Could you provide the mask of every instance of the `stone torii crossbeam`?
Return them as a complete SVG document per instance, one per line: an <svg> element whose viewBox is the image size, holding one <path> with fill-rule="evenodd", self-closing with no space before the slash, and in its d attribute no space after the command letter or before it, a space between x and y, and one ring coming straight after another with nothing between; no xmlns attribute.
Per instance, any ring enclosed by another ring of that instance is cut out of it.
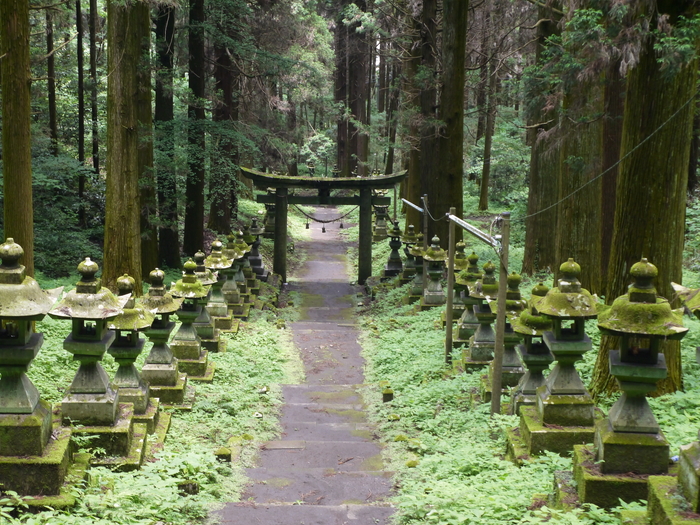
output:
<svg viewBox="0 0 700 525"><path fill-rule="evenodd" d="M362 285L371 274L372 268L372 226L371 221L372 205L390 205L390 198L373 196L372 190L392 188L406 177L406 171L379 177L326 178L282 176L264 173L248 168L241 167L242 174L251 180L258 189L275 188L275 195L258 195L255 200L260 203L275 204L276 212L274 239L274 250L273 271L281 276L286 283L287 225L287 208L289 204L322 205L357 205L360 209L359 232L359 242L358 283ZM303 196L289 195L289 188L318 189L318 196ZM330 195L331 191L337 189L359 190L359 194L347 197L335 197Z"/></svg>

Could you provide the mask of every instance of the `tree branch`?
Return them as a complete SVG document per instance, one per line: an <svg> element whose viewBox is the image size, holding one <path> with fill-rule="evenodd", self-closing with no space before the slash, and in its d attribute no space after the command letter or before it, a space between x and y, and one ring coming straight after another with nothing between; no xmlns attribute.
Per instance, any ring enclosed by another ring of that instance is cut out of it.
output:
<svg viewBox="0 0 700 525"><path fill-rule="evenodd" d="M564 16L565 13L562 11L553 7L547 5L543 3L539 0L526 0L529 2L539 7L549 9L553 12L560 15Z"/></svg>
<svg viewBox="0 0 700 525"><path fill-rule="evenodd" d="M44 56L41 60L43 60L47 59L53 55L58 51L65 47L74 39L78 36L78 33L75 33L72 37L59 46L54 48L51 52Z"/></svg>

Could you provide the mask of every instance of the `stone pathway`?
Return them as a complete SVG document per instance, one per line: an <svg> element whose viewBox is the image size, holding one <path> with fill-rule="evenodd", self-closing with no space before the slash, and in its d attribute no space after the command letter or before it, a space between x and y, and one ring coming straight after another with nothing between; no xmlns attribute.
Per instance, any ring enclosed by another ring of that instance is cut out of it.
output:
<svg viewBox="0 0 700 525"><path fill-rule="evenodd" d="M317 525L388 524L394 511L385 501L391 489L391 473L383 470L380 448L367 421L357 387L364 382L363 367L353 309L356 290L350 283L346 270L346 244L337 236L338 224L332 222L322 234L320 224L314 223L306 250L309 259L299 273L299 280L290 284L291 289L302 293L302 320L291 325L294 342L300 351L306 370L306 384L282 386L285 401L282 410L283 433L280 440L266 443L261 451L259 465L247 471L253 482L239 503L228 504L221 513L222 524ZM323 220L338 217L338 209L318 207L315 216Z"/></svg>

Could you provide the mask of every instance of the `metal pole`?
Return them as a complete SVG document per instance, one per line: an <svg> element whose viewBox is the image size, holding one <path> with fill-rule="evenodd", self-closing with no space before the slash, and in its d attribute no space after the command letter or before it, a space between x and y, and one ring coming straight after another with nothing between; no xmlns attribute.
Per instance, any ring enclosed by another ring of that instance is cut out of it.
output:
<svg viewBox="0 0 700 525"><path fill-rule="evenodd" d="M506 300L508 269L508 257L510 218L510 212L505 212L500 215L503 221L500 260L499 288L498 293L498 303L496 325L496 336L492 375L492 383L491 414L500 413L501 406L502 369L504 345L504 339L506 319Z"/></svg>
<svg viewBox="0 0 700 525"><path fill-rule="evenodd" d="M445 361L448 366L452 366L453 319L454 276L455 237L455 222L450 220L449 225L448 256L447 292L445 317L446 327L445 354ZM448 215L455 215L456 209L452 206Z"/></svg>

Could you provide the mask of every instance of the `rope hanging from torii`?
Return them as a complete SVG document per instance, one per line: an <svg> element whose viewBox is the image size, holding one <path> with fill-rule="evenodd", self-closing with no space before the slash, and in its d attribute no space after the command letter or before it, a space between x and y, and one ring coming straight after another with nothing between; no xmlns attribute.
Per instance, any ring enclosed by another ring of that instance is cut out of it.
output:
<svg viewBox="0 0 700 525"><path fill-rule="evenodd" d="M351 214L356 211L359 207L357 206L348 212L338 217L333 219L327 220L318 219L306 213L297 205L293 205L303 216L307 218L306 229L309 229L309 220L323 224L322 232L325 233L325 224L327 224L335 222L340 221L340 229L344 228L342 220L343 219Z"/></svg>

